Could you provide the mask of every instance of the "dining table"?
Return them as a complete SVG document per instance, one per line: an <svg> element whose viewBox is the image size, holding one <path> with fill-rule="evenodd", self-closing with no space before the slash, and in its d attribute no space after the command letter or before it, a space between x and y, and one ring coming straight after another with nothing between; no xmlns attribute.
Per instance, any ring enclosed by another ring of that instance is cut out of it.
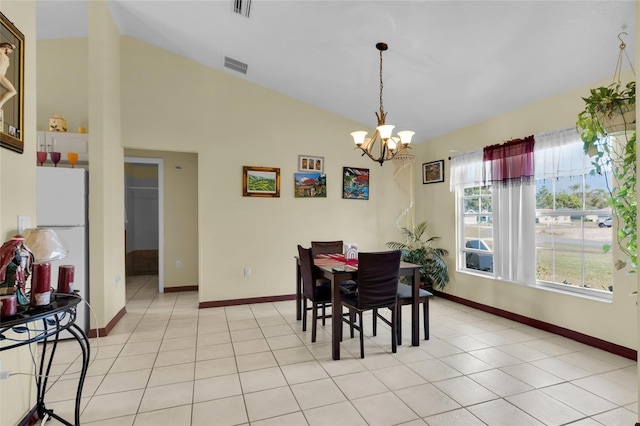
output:
<svg viewBox="0 0 640 426"><path fill-rule="evenodd" d="M331 282L331 302L333 311L339 311L341 306L340 293L340 283L349 280L357 280L357 260L346 259L341 253L318 255L314 260L314 271L317 277L323 277ZM398 275L410 277L412 289L411 320L411 341L413 346L419 346L419 291L420 265L401 261ZM302 283L299 259L296 255L296 320L301 320L304 314L302 300ZM341 319L332 318L332 357L335 361L340 359L340 339L342 323Z"/></svg>

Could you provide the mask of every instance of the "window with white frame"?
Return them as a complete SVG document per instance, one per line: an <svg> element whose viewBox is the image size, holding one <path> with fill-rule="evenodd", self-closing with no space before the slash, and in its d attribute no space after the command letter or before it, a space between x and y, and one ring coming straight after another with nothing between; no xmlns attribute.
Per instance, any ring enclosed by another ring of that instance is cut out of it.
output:
<svg viewBox="0 0 640 426"><path fill-rule="evenodd" d="M453 158L451 166L451 188L457 194L458 250L458 269L528 285L546 285L561 289L580 292L612 292L612 256L608 248L612 242L612 217L607 202L610 175L595 175L589 157L583 153L581 140L574 128L535 135L534 163L535 167L535 180L516 185L499 185L486 179L489 164L482 158L482 150Z"/></svg>

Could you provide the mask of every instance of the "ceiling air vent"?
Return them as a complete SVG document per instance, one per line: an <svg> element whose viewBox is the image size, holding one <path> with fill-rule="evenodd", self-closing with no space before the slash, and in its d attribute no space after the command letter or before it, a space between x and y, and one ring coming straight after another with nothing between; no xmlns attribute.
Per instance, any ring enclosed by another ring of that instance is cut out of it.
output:
<svg viewBox="0 0 640 426"><path fill-rule="evenodd" d="M244 63L234 59L225 56L224 61L224 67L228 68L246 75L247 71L248 65Z"/></svg>
<svg viewBox="0 0 640 426"><path fill-rule="evenodd" d="M251 0L232 0L233 2L233 8L234 12L239 14L248 18L250 14L251 4Z"/></svg>

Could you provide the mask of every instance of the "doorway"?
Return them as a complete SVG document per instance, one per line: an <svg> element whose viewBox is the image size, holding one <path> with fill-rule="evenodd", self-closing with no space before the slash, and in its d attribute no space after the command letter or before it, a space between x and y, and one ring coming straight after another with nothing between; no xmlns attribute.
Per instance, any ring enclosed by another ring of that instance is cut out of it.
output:
<svg viewBox="0 0 640 426"><path fill-rule="evenodd" d="M164 201L164 174L163 159L126 156L125 164L125 265L128 276L130 271L135 275L158 275L158 293L164 293L164 219L163 209Z"/></svg>

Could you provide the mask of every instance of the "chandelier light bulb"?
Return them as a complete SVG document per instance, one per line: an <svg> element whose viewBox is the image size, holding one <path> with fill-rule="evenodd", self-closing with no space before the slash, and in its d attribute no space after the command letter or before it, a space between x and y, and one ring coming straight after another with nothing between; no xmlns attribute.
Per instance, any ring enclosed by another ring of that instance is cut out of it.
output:
<svg viewBox="0 0 640 426"><path fill-rule="evenodd" d="M397 148L397 143L400 139L396 137L390 137L387 142L387 147L388 145L389 150L393 151L394 150Z"/></svg>
<svg viewBox="0 0 640 426"><path fill-rule="evenodd" d="M351 133L351 135L354 139L354 143L358 146L362 145L364 143L367 132L365 131L355 131Z"/></svg>
<svg viewBox="0 0 640 426"><path fill-rule="evenodd" d="M379 131L380 137L384 140L386 140L390 138L393 130L395 126L393 125L382 125L375 128Z"/></svg>
<svg viewBox="0 0 640 426"><path fill-rule="evenodd" d="M411 143L412 136L416 133L414 131L406 130L405 131L401 131L397 133L400 138L401 143L404 145Z"/></svg>

